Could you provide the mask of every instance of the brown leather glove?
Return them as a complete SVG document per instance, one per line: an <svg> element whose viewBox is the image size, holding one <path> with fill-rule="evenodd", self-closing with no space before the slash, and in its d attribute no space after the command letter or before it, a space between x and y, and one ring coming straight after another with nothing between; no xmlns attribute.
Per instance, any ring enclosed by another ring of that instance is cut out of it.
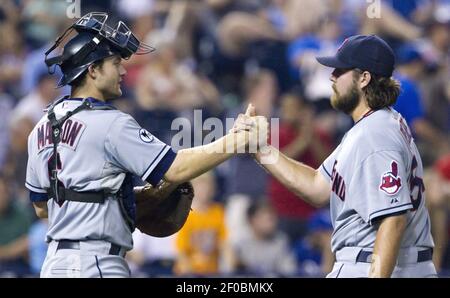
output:
<svg viewBox="0 0 450 298"><path fill-rule="evenodd" d="M175 233L181 229L186 221L190 211L194 194L194 190L192 185L189 181L176 186L163 181L156 188L149 184L142 187L137 187L134 189L136 197L136 227L142 232L151 236L160 237L166 237Z"/></svg>

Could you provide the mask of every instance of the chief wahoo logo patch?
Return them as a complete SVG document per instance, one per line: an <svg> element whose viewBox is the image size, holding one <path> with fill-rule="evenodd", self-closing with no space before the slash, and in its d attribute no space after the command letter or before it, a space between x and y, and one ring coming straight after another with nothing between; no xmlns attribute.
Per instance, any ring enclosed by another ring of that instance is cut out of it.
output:
<svg viewBox="0 0 450 298"><path fill-rule="evenodd" d="M402 185L401 183L401 179L398 175L398 165L396 161L392 161L391 166L391 170L383 174L381 181L380 189L384 191L385 193L389 195L393 195L397 193L400 189Z"/></svg>

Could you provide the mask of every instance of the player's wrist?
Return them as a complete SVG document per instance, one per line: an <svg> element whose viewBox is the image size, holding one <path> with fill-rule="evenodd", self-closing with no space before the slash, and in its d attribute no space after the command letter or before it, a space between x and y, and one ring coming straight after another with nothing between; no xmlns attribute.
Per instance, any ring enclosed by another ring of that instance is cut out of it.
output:
<svg viewBox="0 0 450 298"><path fill-rule="evenodd" d="M251 136L249 131L244 130L240 130L231 134L228 140L232 145L234 155L235 154L243 153L247 153L248 151L248 147L250 140Z"/></svg>
<svg viewBox="0 0 450 298"><path fill-rule="evenodd" d="M252 155L255 160L259 162L261 161L261 159L269 157L272 153L271 146L268 144L263 144L265 145L260 145L257 152L253 154Z"/></svg>

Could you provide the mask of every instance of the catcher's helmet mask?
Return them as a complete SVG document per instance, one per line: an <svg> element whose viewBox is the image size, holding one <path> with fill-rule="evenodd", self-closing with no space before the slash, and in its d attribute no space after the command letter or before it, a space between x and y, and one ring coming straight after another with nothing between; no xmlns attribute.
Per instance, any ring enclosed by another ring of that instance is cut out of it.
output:
<svg viewBox="0 0 450 298"><path fill-rule="evenodd" d="M53 66L59 65L62 71L63 75L59 82L57 87L61 87L70 83L82 74L92 63L116 54L120 55L124 59L128 59L134 54L140 55L149 53L155 50L153 47L139 41L129 28L120 20L114 28L106 24L108 17L108 13L98 12L91 12L82 17L68 28L65 31L61 36L57 38L54 45L45 53L45 63L49 69L49 73L53 75L54 71ZM69 41L64 47L62 55L51 57L47 57L51 52L56 49L74 29L78 34Z"/></svg>

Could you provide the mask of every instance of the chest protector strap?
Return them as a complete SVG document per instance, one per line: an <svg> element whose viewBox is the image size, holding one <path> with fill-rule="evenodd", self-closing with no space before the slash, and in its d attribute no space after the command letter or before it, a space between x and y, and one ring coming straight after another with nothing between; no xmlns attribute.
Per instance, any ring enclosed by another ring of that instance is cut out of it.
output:
<svg viewBox="0 0 450 298"><path fill-rule="evenodd" d="M94 203L103 203L105 199L106 195L103 191L81 192L77 192L73 190L65 188L63 184L59 181L57 176L58 168L58 160L57 147L61 140L62 127L65 121L78 112L85 110L110 110L115 108L108 106L95 106L90 102L88 100L84 99L81 105L76 108L72 111L67 112L64 116L57 120L54 110L55 106L68 97L65 97L55 102L52 106L49 107L47 116L51 124L51 128L53 147L53 155L49 163L50 181L50 187L47 191L50 197L54 199L58 204L62 204L65 201L72 201Z"/></svg>

